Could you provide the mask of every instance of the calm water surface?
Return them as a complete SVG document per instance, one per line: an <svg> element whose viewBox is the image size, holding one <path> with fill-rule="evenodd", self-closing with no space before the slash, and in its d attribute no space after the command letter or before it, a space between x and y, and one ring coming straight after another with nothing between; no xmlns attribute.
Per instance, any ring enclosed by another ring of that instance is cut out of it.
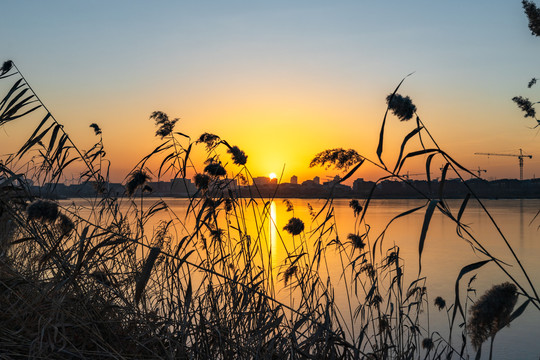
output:
<svg viewBox="0 0 540 360"><path fill-rule="evenodd" d="M474 251L471 246L457 235L455 224L436 210L431 221L422 256L421 276L426 276L429 300L430 330L448 334L447 314L434 309L433 300L437 295L445 298L449 306L453 302L455 281L462 267L486 259L482 254ZM540 200L485 200L484 203L518 256L537 289L540 289L540 218L534 219L540 208ZM523 315L512 323L511 327L501 330L497 335L494 345L495 359L538 359L540 355L540 311L530 305ZM419 270L419 258L418 254L419 240L425 212L424 208L416 212L395 221L389 228L382 244L382 255L389 248L396 245L400 247L400 256L405 265L405 287L416 278ZM496 229L477 203L471 200L461 220L468 225L471 233L490 253L509 264L508 271L530 292L529 287L515 260ZM286 257L285 247L292 247L291 236L281 230L293 213L287 212L285 204L279 199L273 202L267 223L252 225L264 228L268 245L272 252L272 262L276 269L275 274L278 279L279 265ZM426 202L420 200L372 200L365 220L370 227L370 241L373 242L393 217L407 210L420 206ZM465 295L465 287L472 275L476 274L477 278L473 284L478 297L493 285L508 281L507 277L497 266L490 263L463 278L461 290ZM333 202L337 230L340 240L345 241L348 234L362 229L355 229L355 218L347 200L340 199ZM327 258L330 274L334 281L336 301L347 313L347 295L339 276L342 266L340 258L328 253ZM308 203L317 211L325 204L323 200L293 199L294 216L301 218L306 224L306 230L313 229ZM172 210L178 214L184 214L189 201L183 199L165 199ZM461 204L461 200L449 200L448 205L456 215ZM483 349L484 357L489 353L486 343ZM523 297L519 296L518 305L523 302ZM278 296L287 297L282 291Z"/></svg>

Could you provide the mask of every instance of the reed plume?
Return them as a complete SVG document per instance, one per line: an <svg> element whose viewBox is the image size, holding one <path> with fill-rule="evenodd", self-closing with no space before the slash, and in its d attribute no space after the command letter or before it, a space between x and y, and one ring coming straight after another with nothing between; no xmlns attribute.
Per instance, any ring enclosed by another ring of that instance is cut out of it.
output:
<svg viewBox="0 0 540 360"><path fill-rule="evenodd" d="M94 131L95 135L100 135L102 134L102 130L101 129L96 123L91 123L89 127L91 127Z"/></svg>
<svg viewBox="0 0 540 360"><path fill-rule="evenodd" d="M445 308L446 306L446 302L442 297L438 296L439 297L436 297L434 301L434 305L439 309L439 311Z"/></svg>
<svg viewBox="0 0 540 360"><path fill-rule="evenodd" d="M158 126L158 130L156 132L156 136L158 136L162 139L172 133L175 125L179 120L178 118L173 119L169 119L168 115L163 112L159 111L155 111L150 115L150 119L155 119L155 124Z"/></svg>
<svg viewBox="0 0 540 360"><path fill-rule="evenodd" d="M395 93L396 94L391 94L387 96L386 100L388 105L388 109L390 109L393 113L395 115L402 121L407 121L411 119L416 111L416 106L412 102L409 96L403 96L399 94Z"/></svg>
<svg viewBox="0 0 540 360"><path fill-rule="evenodd" d="M532 35L536 36L540 36L540 9L531 1L523 0L522 5L529 22L528 25Z"/></svg>
<svg viewBox="0 0 540 360"><path fill-rule="evenodd" d="M347 237L351 242L356 249L363 249L365 246L364 237L359 235L350 233Z"/></svg>
<svg viewBox="0 0 540 360"><path fill-rule="evenodd" d="M510 316L517 301L517 288L513 283L506 282L502 284L496 285L486 291L475 304L473 304L470 310L470 317L468 323L468 331L473 345L477 350L481 347L482 343L490 337L494 337L498 331L509 324Z"/></svg>
<svg viewBox="0 0 540 360"><path fill-rule="evenodd" d="M298 218L294 217L291 217L288 222L283 228L284 230L288 232L292 235L299 235L304 229L304 224L302 220Z"/></svg>
<svg viewBox="0 0 540 360"><path fill-rule="evenodd" d="M232 146L226 151L232 155L233 162L237 165L241 165L242 166L246 164L248 156L246 155L244 151L240 150L237 146Z"/></svg>
<svg viewBox="0 0 540 360"><path fill-rule="evenodd" d="M41 221L54 222L58 218L59 212L57 203L48 200L44 200L38 199L33 202L28 206L27 210L28 220L37 220Z"/></svg>
<svg viewBox="0 0 540 360"><path fill-rule="evenodd" d="M138 188L139 188L143 189L146 182L150 180L151 178L146 171L142 169L139 169L132 172L126 185L126 191L129 196L132 196Z"/></svg>
<svg viewBox="0 0 540 360"><path fill-rule="evenodd" d="M529 117L536 118L536 112L533 106L533 103L527 98L525 98L520 96L516 96L512 98L512 99L525 114L524 116L525 118Z"/></svg>
<svg viewBox="0 0 540 360"><path fill-rule="evenodd" d="M363 157L358 154L354 149L349 149L345 150L342 148L336 148L332 149L325 150L315 155L310 164L309 167L320 166L326 166L327 170L331 166L333 166L339 170L344 170L346 171L349 167L362 161Z"/></svg>

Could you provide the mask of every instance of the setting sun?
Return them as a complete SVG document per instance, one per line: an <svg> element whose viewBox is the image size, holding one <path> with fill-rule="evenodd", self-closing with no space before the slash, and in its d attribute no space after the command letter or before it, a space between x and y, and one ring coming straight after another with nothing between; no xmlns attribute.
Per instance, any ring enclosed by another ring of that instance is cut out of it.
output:
<svg viewBox="0 0 540 360"><path fill-rule="evenodd" d="M272 172L272 173L269 174L269 178L272 179L276 179L277 178L276 174Z"/></svg>

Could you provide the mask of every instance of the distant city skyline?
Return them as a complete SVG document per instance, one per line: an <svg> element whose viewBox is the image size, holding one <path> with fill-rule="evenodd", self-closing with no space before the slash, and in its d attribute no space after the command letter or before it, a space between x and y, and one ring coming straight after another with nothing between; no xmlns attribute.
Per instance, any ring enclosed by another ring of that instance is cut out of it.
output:
<svg viewBox="0 0 540 360"><path fill-rule="evenodd" d="M412 186L407 186L401 181L386 180L379 182L365 181L362 177L354 180L352 186L341 184L338 178L318 184L316 179L303 181L302 184L285 183L278 183L273 179L258 177L252 185L241 185L232 179L227 179L214 183L212 187L206 190L199 190L196 184L189 179L176 179L172 181L147 182L144 187L138 188L132 196L169 197L188 198L202 194L207 191L227 197L232 194L236 197L253 197L265 199L282 198L325 198L329 196L336 198L366 198L370 196L377 198L424 198L430 194L439 196L439 187L435 178L430 185L425 181L409 180ZM459 179L446 179L444 189L444 198L463 198L473 190L478 197L491 199L506 198L540 198L540 179L519 181L514 179L497 180L492 182L480 179L466 180L467 186ZM30 186L30 190L37 195L49 198L69 198L102 196L106 194L113 197L129 196L125 185L120 183L105 183L98 186L94 181L81 184L61 184L47 183L42 186Z"/></svg>

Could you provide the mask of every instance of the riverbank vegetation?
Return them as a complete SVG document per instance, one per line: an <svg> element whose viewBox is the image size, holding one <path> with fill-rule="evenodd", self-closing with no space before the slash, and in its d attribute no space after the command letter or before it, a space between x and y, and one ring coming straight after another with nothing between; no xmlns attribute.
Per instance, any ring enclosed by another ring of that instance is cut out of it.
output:
<svg viewBox="0 0 540 360"><path fill-rule="evenodd" d="M333 166L343 172L342 183L369 163L386 171L366 198L350 201L350 209L357 221L345 239L338 235L331 195L320 208L310 208L309 218L297 217L292 202L285 202L291 214L287 226L272 233L272 197L262 197L256 186L250 185L251 197L239 197L231 180L243 184L252 184L248 154L215 134L205 133L195 139L175 128L178 121L159 111L150 114L162 143L140 161L125 179L125 197L115 197L109 190L109 165L99 124L90 124L89 135L96 138L95 144L84 151L40 100L14 63L7 61L0 71L0 81L10 84L0 104L0 125L38 115L39 123L15 152L3 155L0 169L0 355L4 358L134 358L229 359L244 358L279 359L314 358L420 359L467 358L474 356L469 344L480 354L483 342L494 340L496 333L526 311L539 311L540 298L525 268L484 206L484 210L512 257L512 267L490 252L488 245L481 242L460 219L470 200L483 204L470 188L458 212L450 210L443 196L446 176L452 170L467 185L462 176L476 176L440 148L427 129L410 97L400 95L401 82L386 99L387 109L382 121L376 160L368 159L354 150L332 149L316 154L310 166ZM428 292L422 268L422 256L432 215L438 211L455 224L456 231L483 259L464 267L455 280L455 299L444 299ZM425 203L388 220L388 227L380 234L372 234L365 220L376 185L388 179L396 179L425 199ZM412 281L405 281L405 266L398 247L384 243L386 231L396 219L418 212L425 213L418 245L419 272ZM86 205L65 205L33 195L29 185L56 184L77 165L83 167L77 181L94 185L98 195L86 199ZM197 191L190 195L186 213L175 213L164 199L149 198L149 179L167 177L180 181L193 171ZM419 159L425 164L428 185L435 164L443 163L438 188L426 193L416 187L403 175L408 163ZM488 262L499 267L501 282L477 300L468 291L472 276ZM398 154L385 154L385 128L397 118L412 128L405 134ZM448 312L449 337L430 330L428 311ZM271 241L279 241L287 253L283 262L273 262ZM205 147L208 157L204 164L195 164L190 156L194 147ZM339 279L331 278L328 257L340 259ZM336 302L337 292L347 298L345 309Z"/></svg>

